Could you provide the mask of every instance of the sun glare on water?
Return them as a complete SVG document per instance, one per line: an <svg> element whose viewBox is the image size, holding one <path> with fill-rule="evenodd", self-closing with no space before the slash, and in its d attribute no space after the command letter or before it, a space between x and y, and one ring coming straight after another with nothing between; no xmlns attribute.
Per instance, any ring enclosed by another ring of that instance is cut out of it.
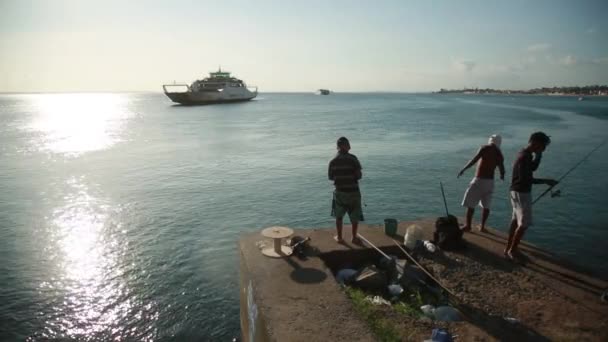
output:
<svg viewBox="0 0 608 342"><path fill-rule="evenodd" d="M120 209L98 195L88 184L85 176L67 178L66 185L68 194L62 203L54 209L49 220L50 240L44 253L55 262L57 271L51 279L40 284L40 293L62 293L60 301L55 303L53 311L60 314L45 317L45 330L39 335L44 338L66 337L77 340L81 339L100 338L149 340L154 333L154 329L143 331L125 329L124 322L133 321L144 321L151 325L159 317L153 302L141 303L126 280L128 271L123 260L128 247L124 236L127 231L118 220L112 217L120 216Z"/></svg>
<svg viewBox="0 0 608 342"><path fill-rule="evenodd" d="M70 155L78 155L87 152L105 149L122 140L121 133L127 121L134 114L127 109L129 101L128 96L121 94L96 94L47 94L35 95L32 109L33 117L26 129L37 133L34 144L38 150Z"/></svg>
<svg viewBox="0 0 608 342"><path fill-rule="evenodd" d="M48 338L134 340L148 340L154 333L154 329L141 330L125 327L126 322L147 322L141 326L153 325L158 316L153 302L141 300L134 292L127 279L134 269L124 262L128 246L126 236L127 230L120 221L121 206L104 193L103 188L90 179L86 173L82 174L75 169L67 168L61 176L64 180L55 183L63 197L55 199L47 217L45 230L48 238L44 252L51 268L51 276L39 285L40 294L50 301L48 310L44 315L44 329L36 334L43 339ZM126 139L128 122L135 116L128 106L133 96L121 94L41 94L32 96L32 102L22 127L31 137L29 151L47 153L75 161L84 154L107 149Z"/></svg>

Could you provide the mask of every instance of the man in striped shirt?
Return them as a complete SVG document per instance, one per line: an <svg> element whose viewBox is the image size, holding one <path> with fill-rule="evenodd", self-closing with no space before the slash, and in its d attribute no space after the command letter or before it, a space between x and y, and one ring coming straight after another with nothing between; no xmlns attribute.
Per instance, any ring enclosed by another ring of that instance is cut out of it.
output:
<svg viewBox="0 0 608 342"><path fill-rule="evenodd" d="M361 194L358 185L358 180L362 178L361 166L356 156L349 153L350 145L348 139L344 137L340 137L337 142L338 154L329 162L328 175L329 180L334 180L335 190L333 195L332 208L332 214L336 219L336 226L337 234L334 238L339 244L343 242L342 234L343 220L344 215L348 213L352 226L352 242L358 244L362 243L357 235L358 223L363 220L363 216L361 204Z"/></svg>

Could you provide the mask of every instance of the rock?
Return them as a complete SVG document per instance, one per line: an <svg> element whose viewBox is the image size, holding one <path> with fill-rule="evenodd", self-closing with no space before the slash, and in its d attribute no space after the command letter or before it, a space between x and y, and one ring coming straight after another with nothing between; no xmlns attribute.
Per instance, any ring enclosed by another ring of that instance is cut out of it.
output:
<svg viewBox="0 0 608 342"><path fill-rule="evenodd" d="M403 275L400 280L402 287L406 288L412 285L417 285L426 280L427 276L423 271L416 266L412 265L407 265L404 269Z"/></svg>
<svg viewBox="0 0 608 342"><path fill-rule="evenodd" d="M433 323L433 320L430 318L425 316L421 318L418 320L422 323L431 324Z"/></svg>

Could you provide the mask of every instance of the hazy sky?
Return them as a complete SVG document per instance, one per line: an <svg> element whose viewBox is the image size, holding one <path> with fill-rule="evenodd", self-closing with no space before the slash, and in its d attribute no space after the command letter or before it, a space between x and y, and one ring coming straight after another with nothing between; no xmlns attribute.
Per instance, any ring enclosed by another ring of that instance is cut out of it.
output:
<svg viewBox="0 0 608 342"><path fill-rule="evenodd" d="M527 88L542 86L608 83L608 1L513 1L332 1L277 1L175 0L171 1L87 0L0 0L0 92L161 90L161 84L175 81L190 82L221 66L263 91L311 91L321 87L339 91L423 91L462 87Z"/></svg>

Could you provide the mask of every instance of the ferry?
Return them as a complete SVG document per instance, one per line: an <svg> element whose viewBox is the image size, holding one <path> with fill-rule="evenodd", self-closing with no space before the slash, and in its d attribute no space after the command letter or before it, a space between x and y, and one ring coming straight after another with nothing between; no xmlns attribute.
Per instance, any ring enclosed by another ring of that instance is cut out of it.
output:
<svg viewBox="0 0 608 342"><path fill-rule="evenodd" d="M222 71L220 66L217 72L210 72L208 77L201 80L194 81L191 85L183 84L167 84L163 85L163 91L173 102L185 105L197 105L249 101L256 97L258 93L257 87L249 87L241 80L231 76L230 72Z"/></svg>

